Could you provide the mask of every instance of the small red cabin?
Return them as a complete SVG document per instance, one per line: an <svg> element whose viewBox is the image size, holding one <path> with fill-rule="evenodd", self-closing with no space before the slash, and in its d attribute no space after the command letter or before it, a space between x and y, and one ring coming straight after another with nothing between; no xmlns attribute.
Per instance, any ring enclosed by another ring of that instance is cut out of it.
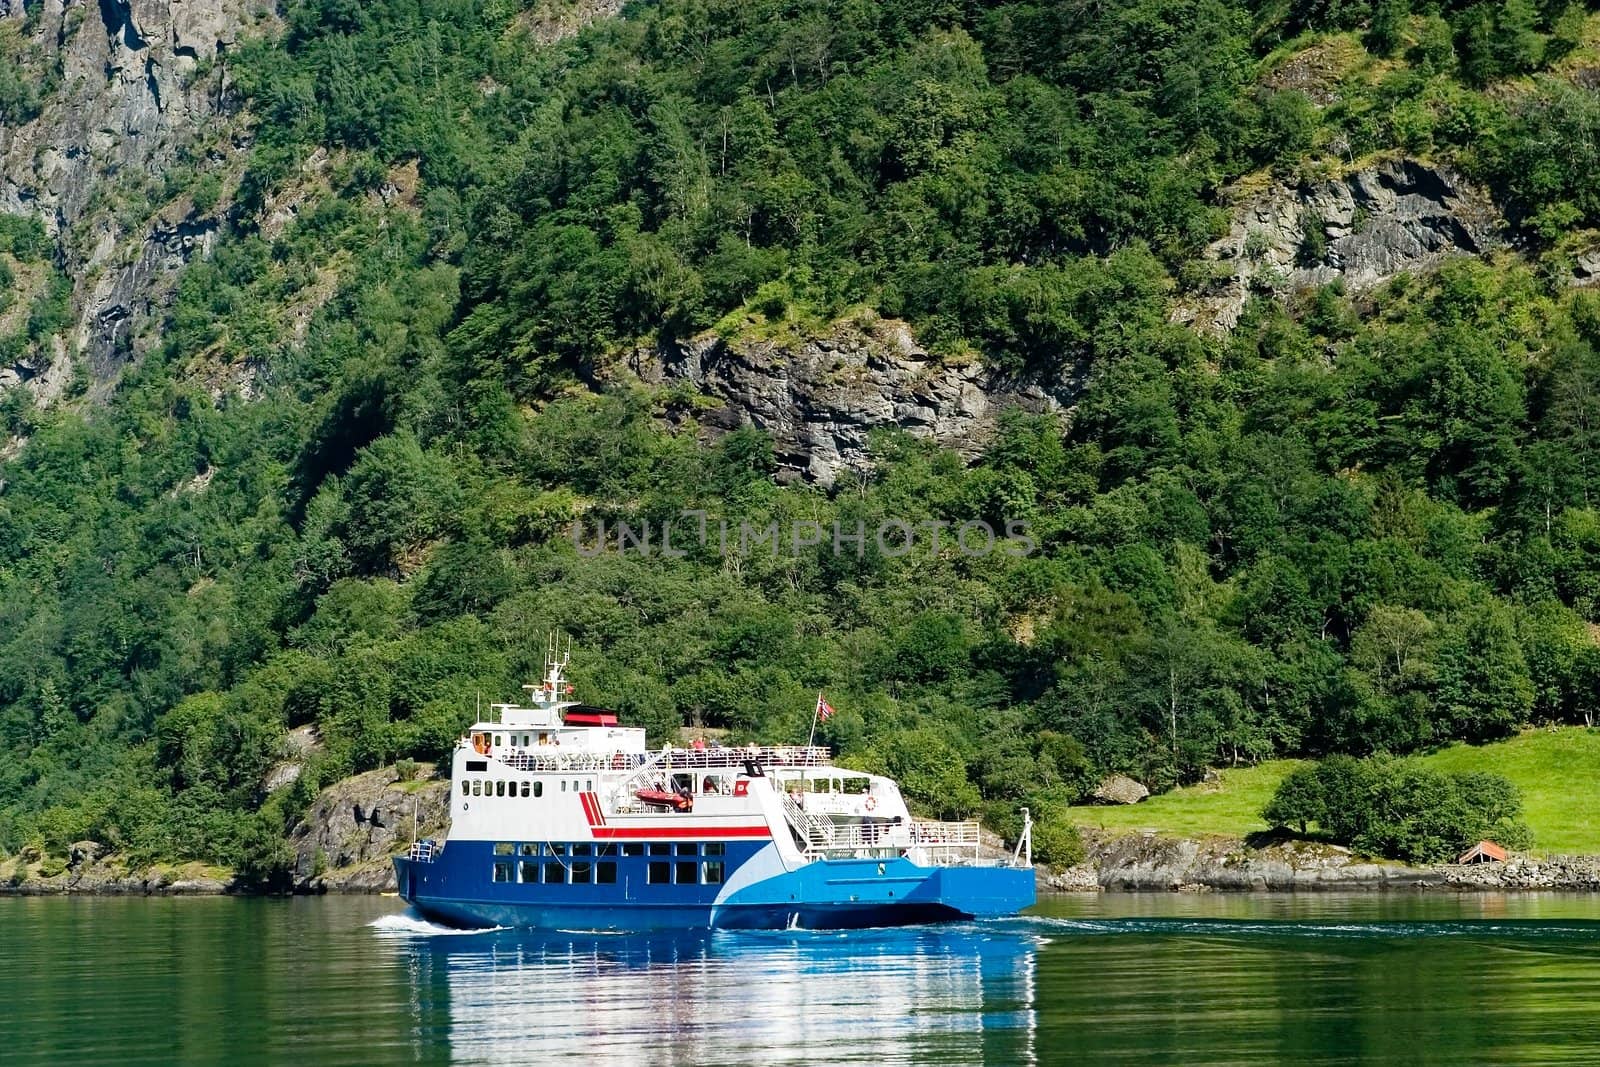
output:
<svg viewBox="0 0 1600 1067"><path fill-rule="evenodd" d="M1506 861L1508 854L1505 848L1492 841L1482 840L1462 854L1456 861L1458 865L1478 864L1492 862L1500 863Z"/></svg>

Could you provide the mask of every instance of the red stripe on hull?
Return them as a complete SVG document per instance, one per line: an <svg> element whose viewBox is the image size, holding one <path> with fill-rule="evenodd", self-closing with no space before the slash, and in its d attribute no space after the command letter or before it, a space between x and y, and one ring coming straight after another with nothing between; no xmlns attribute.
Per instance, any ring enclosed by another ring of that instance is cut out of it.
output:
<svg viewBox="0 0 1600 1067"><path fill-rule="evenodd" d="M638 828L616 827L593 827L593 834L598 839L646 839L669 838L683 840L700 840L724 838L771 838L770 828L763 826L736 826L732 827L642 827Z"/></svg>

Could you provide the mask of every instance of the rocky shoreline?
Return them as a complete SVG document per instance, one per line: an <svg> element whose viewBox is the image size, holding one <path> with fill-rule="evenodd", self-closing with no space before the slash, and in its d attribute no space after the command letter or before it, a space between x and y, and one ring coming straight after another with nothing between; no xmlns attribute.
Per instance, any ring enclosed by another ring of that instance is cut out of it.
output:
<svg viewBox="0 0 1600 1067"><path fill-rule="evenodd" d="M291 887L295 894L394 892L396 887L390 856L405 849L414 829L420 838L440 834L447 820L448 781L437 777L434 767L424 764L406 779L393 767L353 776L324 789L289 836L293 857ZM134 867L96 841L81 841L70 846L65 862L29 849L0 862L0 895L253 895L261 891L240 881L230 870L199 864Z"/></svg>
<svg viewBox="0 0 1600 1067"><path fill-rule="evenodd" d="M1292 891L1600 891L1600 856L1534 858L1516 855L1504 863L1418 867L1360 857L1338 846L1302 841L1282 841L1256 846L1234 837L1181 838L1148 833L1102 834L1085 831L1085 862L1067 868L1040 868L1040 891L1229 892Z"/></svg>

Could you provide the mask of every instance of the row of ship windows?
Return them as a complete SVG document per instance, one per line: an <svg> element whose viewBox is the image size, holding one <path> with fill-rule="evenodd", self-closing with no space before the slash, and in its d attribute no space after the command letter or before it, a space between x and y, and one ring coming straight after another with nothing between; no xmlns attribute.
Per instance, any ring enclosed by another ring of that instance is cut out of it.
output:
<svg viewBox="0 0 1600 1067"><path fill-rule="evenodd" d="M524 780L520 782L502 780L464 779L461 783L461 792L463 796L531 797L542 797L545 782ZM570 782L570 792L580 792L580 781L575 779ZM568 780L561 780L559 784L561 793L569 791ZM593 780L587 780L582 784L585 791L593 791Z"/></svg>
<svg viewBox="0 0 1600 1067"><path fill-rule="evenodd" d="M523 860L515 863L517 882L524 884L615 884L617 879L616 861L549 861ZM723 880L723 863L720 859L700 862L693 860L659 861L651 860L646 865L646 884L721 884ZM513 863L509 861L493 863L493 882L508 883L512 882Z"/></svg>
<svg viewBox="0 0 1600 1067"><path fill-rule="evenodd" d="M724 856L725 842L624 842L526 843L496 842L493 849L494 856L553 857L605 857L618 855L627 856Z"/></svg>

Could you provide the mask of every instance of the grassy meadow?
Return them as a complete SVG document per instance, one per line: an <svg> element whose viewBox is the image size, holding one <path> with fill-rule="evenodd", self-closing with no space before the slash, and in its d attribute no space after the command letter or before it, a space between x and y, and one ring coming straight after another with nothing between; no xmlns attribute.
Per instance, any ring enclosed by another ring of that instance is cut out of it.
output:
<svg viewBox="0 0 1600 1067"><path fill-rule="evenodd" d="M1457 744L1418 758L1425 764L1439 771L1490 771L1509 778L1522 793L1525 820L1534 834L1534 852L1544 854L1600 854L1600 731L1576 727L1533 729L1506 741L1480 746ZM1136 805L1071 809L1078 825L1113 830L1148 830L1177 835L1221 834L1242 836L1270 828L1259 814L1281 780L1298 764L1296 760L1273 760L1255 766L1221 770L1218 780L1181 788Z"/></svg>

